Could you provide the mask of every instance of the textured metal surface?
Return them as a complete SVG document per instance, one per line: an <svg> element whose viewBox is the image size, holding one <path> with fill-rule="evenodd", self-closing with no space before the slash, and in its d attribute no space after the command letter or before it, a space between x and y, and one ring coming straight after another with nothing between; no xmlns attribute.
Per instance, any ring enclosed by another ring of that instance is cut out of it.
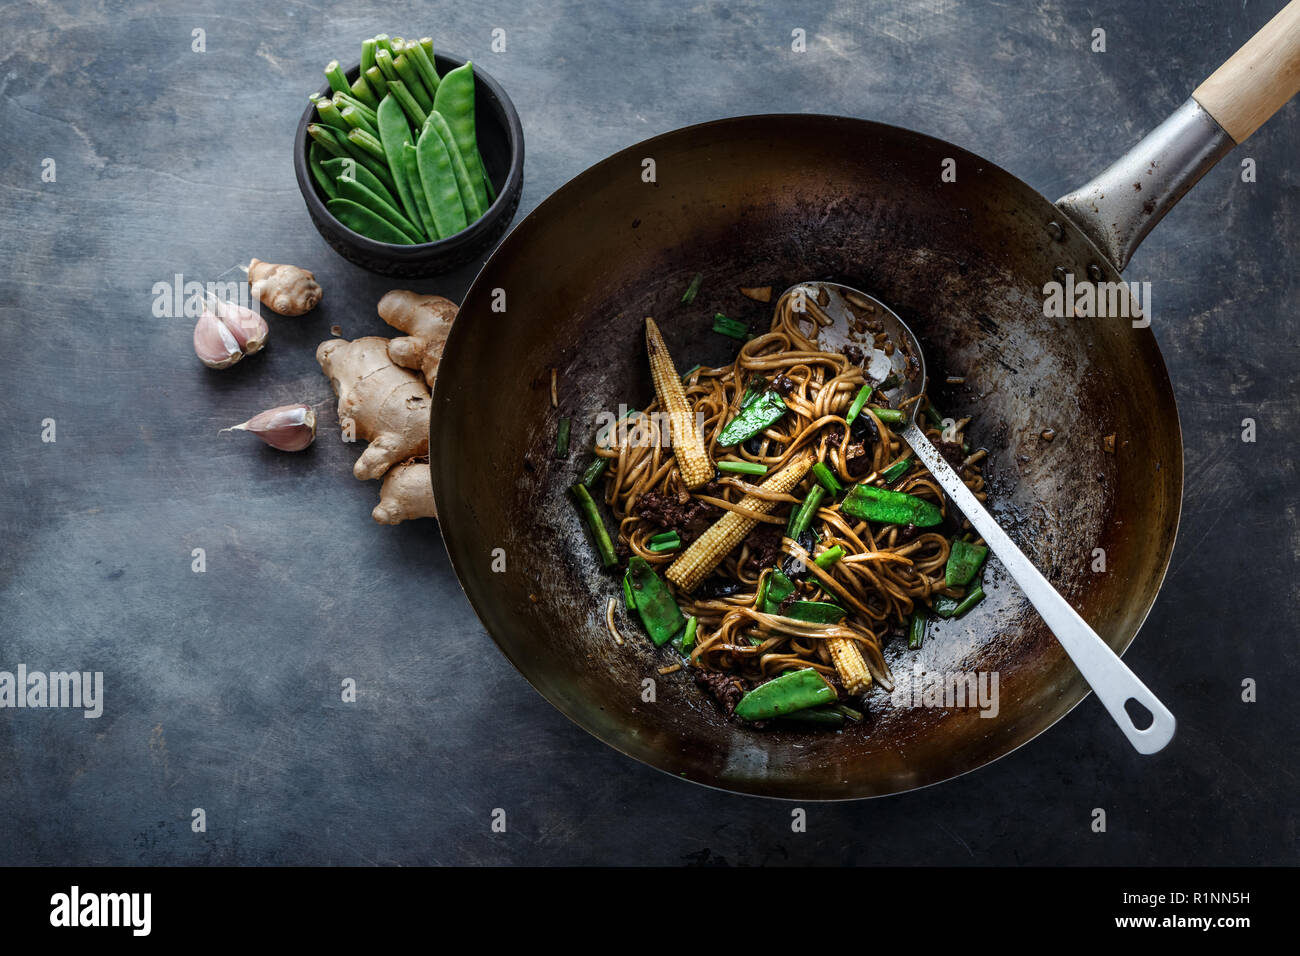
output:
<svg viewBox="0 0 1300 956"><path fill-rule="evenodd" d="M964 618L937 627L919 657L925 672L997 671L1003 696L999 715L895 706L879 692L869 700L870 721L834 735L770 734L725 721L684 672L657 679L670 658L639 639L617 647L604 625L605 602L620 593L616 580L599 570L566 493L587 459L553 460L548 369L556 367L563 386L560 413L574 416L572 448L589 449L598 412L643 406L651 394L638 333L643 315L655 316L679 362L707 361L704 352L732 354L701 316L717 310L757 325L770 318L770 306L741 304L738 285L782 288L809 276L844 282L888 302L924 342L932 376L965 375L965 396L938 401L950 415L975 415L974 444L988 444L996 505L1031 558L1115 649L1126 648L1153 600L1172 548L1181 494L1181 446L1173 397L1153 335L1123 319L1044 318L1041 289L1056 262L1083 275L1094 253L1077 232L1053 244L1041 226L1054 207L1007 173L946 143L896 128L846 118L787 115L730 119L666 134L606 159L547 199L498 248L471 289L448 341L434 397L431 457L444 538L467 593L493 637L534 686L574 719L615 746L672 774L738 791L804 799L882 795L938 782L1002 755L1047 728L1081 698L1086 687L1021 593L998 571L994 596ZM705 274L699 299L688 308L677 301L695 271ZM1098 546L1124 574L1097 575L1089 567ZM895 642L886 655L894 669L907 669L918 659ZM944 184L936 173L946 156L957 161L957 182ZM643 157L654 158L660 182L646 185L639 174ZM493 289L513 296L506 314L492 313ZM647 677L660 684L653 706L640 699ZM509 555L506 574L491 570L495 547ZM1069 440L1040 442L1048 421ZM1103 438L1121 435L1115 456L1103 452ZM1130 382L1123 401L1116 401L1116 381ZM484 487L486 473L506 479Z"/></svg>
<svg viewBox="0 0 1300 956"><path fill-rule="evenodd" d="M1108 258L1117 269L1124 270L1140 243L1180 199L1235 145L1229 136L1194 99L1189 98L1163 122L1089 182L1057 200L1056 204Z"/></svg>
<svg viewBox="0 0 1300 956"><path fill-rule="evenodd" d="M791 806L689 786L631 761L577 728L529 687L489 640L452 575L434 524L376 528L369 516L378 488L350 478L356 450L332 436L332 396L311 353L335 323L351 335L389 333L373 306L392 284L337 259L306 219L290 163L294 124L322 66L374 30L424 33L488 66L518 106L529 143L523 212L595 161L658 132L731 114L819 110L921 129L988 157L1052 198L1079 184L1157 123L1274 11L1256 3L906 1L708 4L579 2L446 4L405 14L362 0L342 10L269 0L227 0L219 10L138 2L13 3L0 73L0 118L9 132L0 159L0 403L5 470L0 475L0 645L5 663L105 669L106 716L95 722L70 713L0 712L0 861L113 863L1174 864L1296 863L1295 755L1281 743L1299 715L1300 653L1294 424L1300 417L1294 263L1300 244L1300 113L1294 103L1248 141L1258 181L1243 183L1236 160L1213 169L1141 246L1127 277L1155 280L1154 332L1170 368L1187 447L1183 523L1162 596L1124 660L1168 692L1181 724L1175 743L1151 760L1119 749L1098 729L1105 711L1089 698L1037 742L957 782L886 800L807 807L808 832L791 833ZM189 323L150 315L151 284L177 273L212 278L251 254L312 267L327 285L318 315L274 321L268 349L225 373L206 374L191 356ZM321 437L306 455L290 459L216 431L269 404L321 401ZM411 287L461 299L477 267ZM59 443L39 442L40 419L59 419ZM343 676L360 682L355 706L338 700ZM490 25L508 33L507 53L490 53ZM42 158L58 161L58 184L39 181ZM195 546L208 550L206 575L189 571ZM1089 51L1090 31L1106 29L1108 53ZM1259 681L1258 703L1241 702L1242 679ZM208 809L208 832L191 831L192 808ZM794 27L807 31L807 53L789 50ZM207 54L190 51L194 28L207 30ZM491 832L492 809L507 811L507 833ZM1094 807L1107 810L1107 833L1090 829ZM1258 441L1240 441L1244 417L1256 420Z"/></svg>

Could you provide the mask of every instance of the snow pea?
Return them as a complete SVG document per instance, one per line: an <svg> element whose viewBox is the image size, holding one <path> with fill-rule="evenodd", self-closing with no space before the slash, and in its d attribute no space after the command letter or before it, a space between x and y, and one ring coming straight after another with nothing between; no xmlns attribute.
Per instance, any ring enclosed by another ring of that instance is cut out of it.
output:
<svg viewBox="0 0 1300 956"><path fill-rule="evenodd" d="M719 446L730 447L745 441L773 425L783 417L788 409L780 394L772 388L761 392L746 403L742 399L742 404L737 414L720 432L717 439Z"/></svg>
<svg viewBox="0 0 1300 956"><path fill-rule="evenodd" d="M927 527L940 524L943 519L940 509L932 503L908 494L858 483L848 493L841 504L841 510L853 517L863 520L903 525L912 524L918 527Z"/></svg>
<svg viewBox="0 0 1300 956"><path fill-rule="evenodd" d="M318 142L313 141L309 149L309 169L314 181L329 200L337 197L337 187L325 164L334 161L326 158L328 155Z"/></svg>
<svg viewBox="0 0 1300 956"><path fill-rule="evenodd" d="M779 569L774 569L765 580L758 596L757 605L760 611L771 614L781 614L780 604L794 593L796 585Z"/></svg>
<svg viewBox="0 0 1300 956"><path fill-rule="evenodd" d="M672 595L649 563L637 554L629 559L625 578L634 596L635 607L649 636L657 647L669 641L685 626L686 620Z"/></svg>
<svg viewBox="0 0 1300 956"><path fill-rule="evenodd" d="M411 142L410 128L405 113L395 97L390 94L384 96L377 111L377 122L380 132L380 139L395 185L395 189L407 216L412 222L421 221L412 191L404 173L404 163L403 146Z"/></svg>
<svg viewBox="0 0 1300 956"><path fill-rule="evenodd" d="M817 707L780 715L780 720L797 723L820 726L842 726L845 718L844 714L832 708Z"/></svg>
<svg viewBox="0 0 1300 956"><path fill-rule="evenodd" d="M837 694L815 669L807 668L788 672L759 686L745 695L736 706L735 714L742 719L752 721L787 715L799 711L836 701Z"/></svg>
<svg viewBox="0 0 1300 956"><path fill-rule="evenodd" d="M408 143L403 145L403 172L418 210L420 221L426 234L437 235L437 230L432 217L422 184L418 168L417 149L412 145Z"/></svg>
<svg viewBox="0 0 1300 956"><path fill-rule="evenodd" d="M889 466L882 474L884 481L888 484L893 484L911 469L912 462L910 458L904 458Z"/></svg>
<svg viewBox="0 0 1300 956"><path fill-rule="evenodd" d="M981 545L971 544L960 538L955 538L952 543L949 557L945 567L945 584L950 587L964 587L974 578L988 554L988 547Z"/></svg>
<svg viewBox="0 0 1300 956"><path fill-rule="evenodd" d="M337 181L338 198L350 200L368 209L405 234L408 240L413 243L419 243L424 241L421 231L411 223L385 200L352 177L340 176Z"/></svg>
<svg viewBox="0 0 1300 956"><path fill-rule="evenodd" d="M797 601L788 605L785 609L774 612L786 617L806 622L828 624L837 623L845 617L846 613L844 609L834 604L826 602L804 601Z"/></svg>
<svg viewBox="0 0 1300 956"><path fill-rule="evenodd" d="M366 167L348 158L335 157L324 161L321 165L329 176L332 184L341 177L352 179L364 186L393 208L398 209L399 203L390 190Z"/></svg>
<svg viewBox="0 0 1300 956"><path fill-rule="evenodd" d="M434 96L433 108L445 118L469 174L469 186L473 190L474 206L466 205L471 221L479 217L487 207L488 201L483 179L484 175L477 149L475 118L475 82L471 60L448 72L441 80Z"/></svg>
<svg viewBox="0 0 1300 956"><path fill-rule="evenodd" d="M472 224L482 215L483 209L478 203L474 193L469 171L448 120L443 114L436 110L429 114L428 124L436 130L447 149L468 224Z"/></svg>
<svg viewBox="0 0 1300 956"><path fill-rule="evenodd" d="M417 145L418 171L436 230L436 238L446 238L466 228L468 224L449 152L440 130L446 124L437 122L441 115L434 111L420 136Z"/></svg>
<svg viewBox="0 0 1300 956"><path fill-rule="evenodd" d="M339 198L329 200L326 205L331 214L347 227L360 234L377 241L395 244L415 244L402 231L365 207L351 200Z"/></svg>

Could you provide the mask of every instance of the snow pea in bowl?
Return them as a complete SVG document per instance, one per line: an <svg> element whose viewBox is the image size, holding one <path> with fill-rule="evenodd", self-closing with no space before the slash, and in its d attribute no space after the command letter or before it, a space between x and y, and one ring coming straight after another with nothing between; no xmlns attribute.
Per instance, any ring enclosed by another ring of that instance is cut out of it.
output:
<svg viewBox="0 0 1300 956"><path fill-rule="evenodd" d="M294 145L295 176L314 227L338 254L370 271L390 276L417 277L441 274L459 268L493 247L506 232L518 207L523 182L524 138L518 114L499 82L465 58L437 52L425 60L436 72L441 96L415 84L395 83L381 92L371 85L366 103L349 92L338 98L335 91L351 90L363 74L360 63L345 71L333 62L325 73L330 81L313 96L299 122ZM429 188L410 190L412 180Z"/></svg>

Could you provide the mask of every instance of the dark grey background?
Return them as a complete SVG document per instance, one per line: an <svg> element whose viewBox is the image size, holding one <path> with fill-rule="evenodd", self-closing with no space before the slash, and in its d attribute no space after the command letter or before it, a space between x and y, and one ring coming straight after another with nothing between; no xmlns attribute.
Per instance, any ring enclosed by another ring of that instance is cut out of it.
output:
<svg viewBox="0 0 1300 956"><path fill-rule="evenodd" d="M1296 863L1296 378L1296 255L1300 247L1300 110L1294 102L1204 180L1137 253L1127 278L1153 280L1156 328L1176 386L1186 447L1184 522L1165 590L1127 659L1178 714L1179 736L1160 756L1135 756L1093 698L1025 749L956 782L881 801L808 807L808 833L791 834L789 804L712 793L633 763L572 726L513 671L480 627L454 580L432 521L380 528L369 517L379 487L350 477L357 448L338 441L331 392L312 355L335 323L349 336L390 333L373 308L392 282L366 274L333 254L311 228L290 168L294 123L329 58L354 59L362 36L432 34L441 49L472 57L507 86L522 117L529 149L521 216L578 171L627 144L678 126L743 112L812 111L860 115L946 137L1013 171L1051 197L1085 180L1160 120L1280 6L1280 2L1091 2L533 3L319 4L255 0L201 3L6 3L0 9L7 39L0 56L0 248L0 401L5 469L0 494L0 668L103 670L107 709L97 722L70 711L0 711L0 863L1082 863L1087 864ZM225 277L251 256L313 268L327 292L322 307L303 319L274 318L268 351L224 373L205 371L191 353L191 320L153 317L154 282ZM323 402L320 439L306 454L285 456L222 428L268 406ZM441 279L402 284L460 299L474 275L474 266ZM1241 157L1256 159L1258 183L1240 181ZM509 832L490 833L490 813L506 808ZM360 684L357 704L339 700L344 677ZM1245 677L1259 681L1259 703L1240 701ZM807 30L807 53L790 52L792 28ZM1240 441L1242 418L1258 421L1258 442ZM42 419L57 419L57 443L41 443ZM207 833L190 832L193 807L206 809ZM1107 52L1089 52L1093 28L1106 29ZM206 549L207 573L191 572L191 549ZM1108 811L1108 833L1090 831L1095 807ZM507 52L489 52L494 27L506 30ZM40 181L43 158L57 161L57 182ZM191 52L193 29L205 29L207 53Z"/></svg>

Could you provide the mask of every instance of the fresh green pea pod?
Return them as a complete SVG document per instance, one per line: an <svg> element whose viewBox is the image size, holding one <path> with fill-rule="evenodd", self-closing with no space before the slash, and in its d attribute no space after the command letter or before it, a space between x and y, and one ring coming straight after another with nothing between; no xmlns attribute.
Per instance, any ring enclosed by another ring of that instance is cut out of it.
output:
<svg viewBox="0 0 1300 956"><path fill-rule="evenodd" d="M389 188L382 183L370 170L348 157L327 159L321 164L333 183L341 177L352 179L361 184L389 205L400 212L400 202Z"/></svg>
<svg viewBox="0 0 1300 956"><path fill-rule="evenodd" d="M429 122L417 142L418 169L436 230L436 238L446 238L465 229L468 223L453 168L450 154L435 122ZM430 116L440 116L435 112Z"/></svg>
<svg viewBox="0 0 1300 956"><path fill-rule="evenodd" d="M486 188L483 183L484 173L478 154L475 121L475 82L471 60L461 66L450 71L442 78L435 94L433 108L444 116L451 131L470 177L470 183L479 213L469 215L472 222L488 207Z"/></svg>
<svg viewBox="0 0 1300 956"><path fill-rule="evenodd" d="M388 166L394 180L397 194L407 218L413 222L421 221L410 186L405 179L403 147L411 142L410 128L405 113L395 97L390 94L384 97L377 112L377 117L381 143L387 158Z"/></svg>
<svg viewBox="0 0 1300 956"><path fill-rule="evenodd" d="M436 110L429 114L429 125L436 130L447 148L467 220L470 225L482 215L484 208L479 202L470 179L471 175L456 142L454 135L445 117Z"/></svg>
<svg viewBox="0 0 1300 956"><path fill-rule="evenodd" d="M342 176L336 181L338 192L338 198L349 200L368 209L405 234L410 242L419 243L424 241L421 231L411 223L397 210L379 196L352 178Z"/></svg>
<svg viewBox="0 0 1300 956"><path fill-rule="evenodd" d="M840 622L847 615L844 609L832 603L811 601L794 601L784 609L773 612L792 619L813 623L831 624Z"/></svg>
<svg viewBox="0 0 1300 956"><path fill-rule="evenodd" d="M904 525L911 523L917 527L930 527L940 524L943 518L942 512L935 504L908 494L858 483L851 489L841 504L841 511L861 520Z"/></svg>
<svg viewBox="0 0 1300 956"><path fill-rule="evenodd" d="M786 715L820 705L834 703L837 699L837 693L813 667L785 672L779 677L765 683L746 694L735 707L735 714L742 719L752 721Z"/></svg>
<svg viewBox="0 0 1300 956"><path fill-rule="evenodd" d="M316 123L308 126L308 133L328 152L338 157L350 158L364 166L392 192L396 190L395 184L385 163L377 159L351 140L334 129Z"/></svg>
<svg viewBox="0 0 1300 956"><path fill-rule="evenodd" d="M403 148L404 175L411 190L420 216L420 221L426 233L432 235L437 235L437 228L431 214L418 168L417 149L408 143Z"/></svg>
<svg viewBox="0 0 1300 956"><path fill-rule="evenodd" d="M836 710L829 708L820 707L801 710L779 716L781 720L796 723L820 726L842 726L845 719L844 714Z"/></svg>
<svg viewBox="0 0 1300 956"><path fill-rule="evenodd" d="M357 233L377 241L400 245L415 244L404 233L368 209L348 199L339 198L330 200L326 204L328 209L340 222Z"/></svg>
<svg viewBox="0 0 1300 956"><path fill-rule="evenodd" d="M324 164L333 160L328 160L328 155L318 142L313 141L309 149L309 169L314 180L327 199L337 198L337 187Z"/></svg>

